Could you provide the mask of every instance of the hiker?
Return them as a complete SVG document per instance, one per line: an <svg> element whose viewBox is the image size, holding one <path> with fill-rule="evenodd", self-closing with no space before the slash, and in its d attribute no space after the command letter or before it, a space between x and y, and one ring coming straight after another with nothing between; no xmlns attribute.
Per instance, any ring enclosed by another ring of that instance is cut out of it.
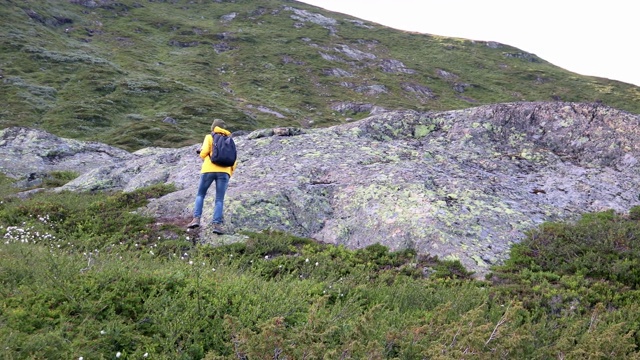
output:
<svg viewBox="0 0 640 360"><path fill-rule="evenodd" d="M201 149L196 151L203 160L199 186L195 200L194 217L187 227L191 229L200 226L200 223L205 196L210 185L215 181L215 194L214 211L212 223L214 233L220 234L224 233L222 227L223 221L223 203L229 180L233 173L237 165L235 147L229 131L225 129L226 123L220 119L215 119L211 126L212 133L205 136ZM225 153L223 154L231 157L225 161L217 161L217 155L221 154L220 148ZM233 145L231 150L228 146L229 143Z"/></svg>

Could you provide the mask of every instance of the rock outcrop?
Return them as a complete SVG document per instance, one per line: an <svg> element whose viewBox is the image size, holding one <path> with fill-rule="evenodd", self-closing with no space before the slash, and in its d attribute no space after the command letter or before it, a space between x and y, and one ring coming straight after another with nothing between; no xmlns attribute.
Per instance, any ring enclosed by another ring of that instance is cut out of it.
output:
<svg viewBox="0 0 640 360"><path fill-rule="evenodd" d="M40 178L45 174L54 171L72 171L82 174L98 167L109 166L129 160L136 157L129 152L97 142L87 142L61 138L40 130L18 127L0 130L0 147L2 154L0 158L0 172L10 177L23 180Z"/></svg>
<svg viewBox="0 0 640 360"><path fill-rule="evenodd" d="M239 152L239 167L230 182L225 205L226 225L232 230L250 230L277 229L327 242L355 248L380 242L394 250L408 247L443 258L459 259L468 268L483 274L489 266L505 259L510 245L522 239L526 231L545 221L575 219L580 213L612 209L621 213L640 203L640 117L597 104L541 103L499 104L446 112L393 111L375 115L360 121L323 129L296 131L277 130L235 136ZM61 139L33 130L5 129L0 135L3 150L2 171L13 176L68 166L84 174L61 188L69 190L132 189L157 183L174 183L180 190L151 202L143 212L160 217L190 217L199 177L200 160L195 153L200 144L178 149L148 148L130 154L105 146L100 152L97 144ZM45 137L46 141L37 140L40 148L51 143L51 150L34 151L32 139ZM203 220L211 219L212 206L208 198ZM84 147L84 152L67 151Z"/></svg>

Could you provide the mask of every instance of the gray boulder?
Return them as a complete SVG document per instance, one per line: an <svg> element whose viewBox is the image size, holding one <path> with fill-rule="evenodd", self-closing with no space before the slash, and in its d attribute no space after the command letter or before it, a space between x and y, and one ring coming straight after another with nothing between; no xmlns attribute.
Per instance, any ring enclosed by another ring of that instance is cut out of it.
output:
<svg viewBox="0 0 640 360"><path fill-rule="evenodd" d="M18 127L0 129L0 150L3 154L0 158L0 172L10 177L17 179L27 178L36 174L47 173L54 171L72 171L82 174L99 167L110 166L122 163L135 157L128 152L102 143L79 141L71 139L63 139L41 130Z"/></svg>

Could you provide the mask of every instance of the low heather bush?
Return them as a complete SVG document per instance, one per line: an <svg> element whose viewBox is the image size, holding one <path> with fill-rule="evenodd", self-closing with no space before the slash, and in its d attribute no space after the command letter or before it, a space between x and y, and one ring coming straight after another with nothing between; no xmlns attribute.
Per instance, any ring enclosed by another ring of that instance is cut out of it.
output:
<svg viewBox="0 0 640 360"><path fill-rule="evenodd" d="M192 245L182 229L171 227L161 229L133 211L150 199L174 190L170 187L157 186L128 193L101 194L39 193L26 200L4 199L0 206L0 341L5 358L229 359L298 359L342 358L409 359L422 358L447 359L638 358L640 294L634 269L637 256L636 219L609 213L590 214L575 224L545 224L512 250L512 258L485 281L473 280L459 262L448 262L409 250L393 252L378 244L356 251L278 232L246 233L247 241L223 246Z"/></svg>

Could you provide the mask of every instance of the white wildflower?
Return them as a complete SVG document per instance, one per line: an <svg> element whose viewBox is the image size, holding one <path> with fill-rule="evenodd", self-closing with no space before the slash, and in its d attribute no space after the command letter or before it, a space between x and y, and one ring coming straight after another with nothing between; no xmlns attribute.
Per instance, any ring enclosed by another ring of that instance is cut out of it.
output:
<svg viewBox="0 0 640 360"><path fill-rule="evenodd" d="M116 354L116 358L120 358L122 354L122 353L118 351Z"/></svg>
<svg viewBox="0 0 640 360"><path fill-rule="evenodd" d="M305 260L305 263L308 263L309 261L309 260L307 257Z"/></svg>

